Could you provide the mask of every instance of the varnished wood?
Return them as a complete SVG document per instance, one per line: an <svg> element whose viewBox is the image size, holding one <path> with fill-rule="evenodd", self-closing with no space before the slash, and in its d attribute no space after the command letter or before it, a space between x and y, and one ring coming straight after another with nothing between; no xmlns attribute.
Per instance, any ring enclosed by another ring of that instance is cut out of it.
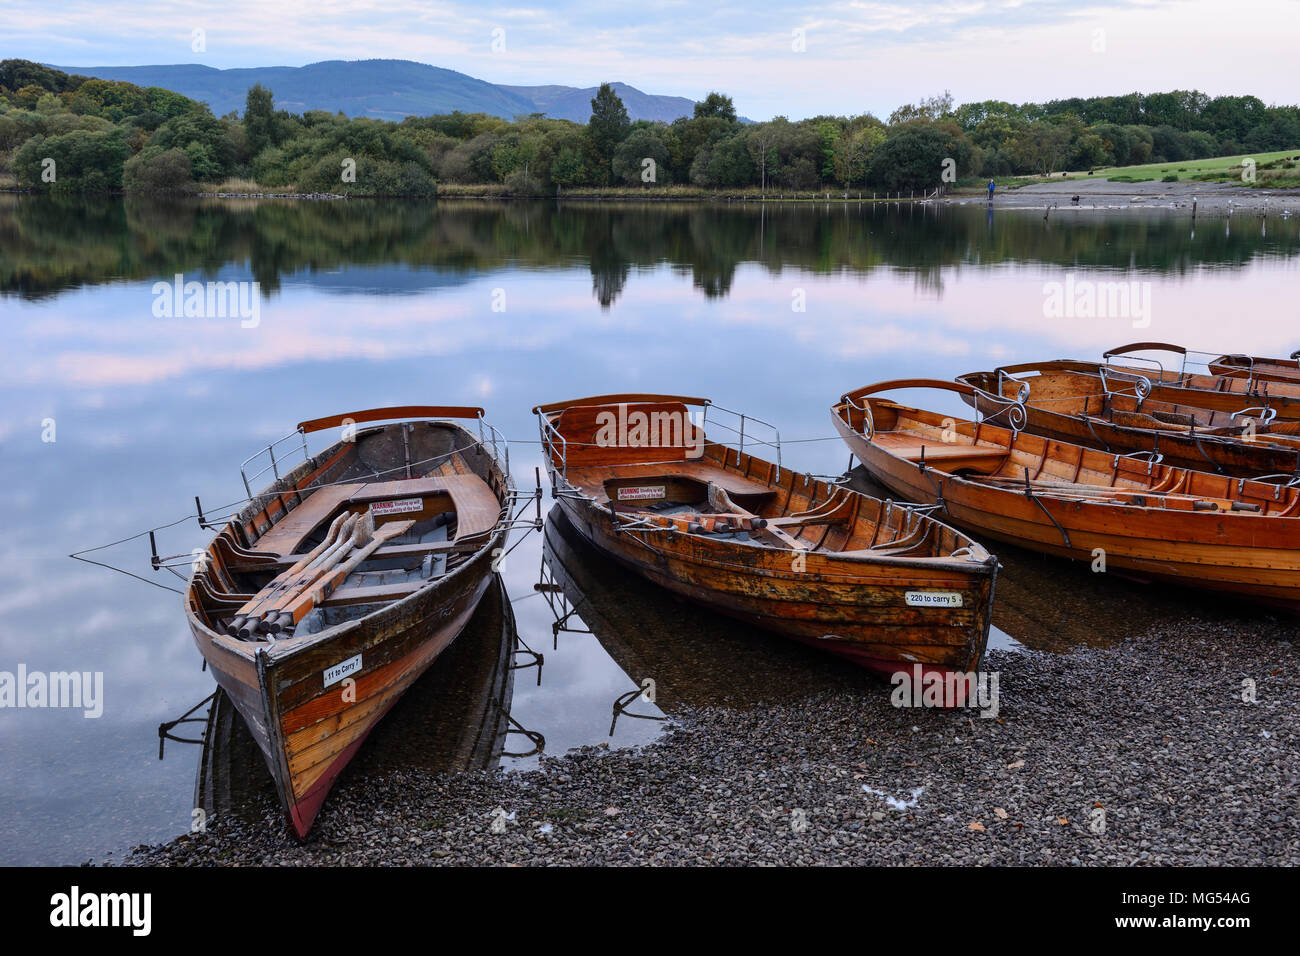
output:
<svg viewBox="0 0 1300 956"><path fill-rule="evenodd" d="M299 423L296 430L305 434L350 423L354 424L402 419L475 419L483 417L484 409L477 407L445 406L398 406L365 410L328 416Z"/></svg>
<svg viewBox="0 0 1300 956"><path fill-rule="evenodd" d="M704 441L699 457L665 459L663 446L590 447L575 461L554 442L546 454L561 505L573 527L602 551L665 588L701 604L840 655L877 671L891 673L917 664L926 669L966 672L979 667L987 639L997 563L983 549L941 522L795 472L721 444ZM674 396L614 395L538 406L546 423L566 438L585 444L597 411L628 405L649 411L680 412L684 403L705 401ZM961 607L916 606L907 602L909 590L960 595ZM656 500L620 499L620 490L630 487ZM742 538L718 529L745 528ZM655 510L659 500L670 510Z"/></svg>
<svg viewBox="0 0 1300 956"><path fill-rule="evenodd" d="M215 677L240 712L266 758L294 834L306 835L331 785L378 720L461 631L489 584L494 556L505 545L510 480L493 457L467 430L453 423L420 421L373 427L330 447L262 492L216 536L208 554L214 573L222 577L220 586L198 575L185 596L191 634ZM284 612L298 624L314 606L352 616L311 633L258 634L245 640L222 633L234 614L233 596L244 599L239 609L264 617ZM308 562L331 545L323 529L357 522L385 501L407 502L419 498L419 508L380 510L373 538L352 542L333 567L314 576ZM352 576L376 560L418 567L424 555L442 554L448 563L443 573L395 585L354 584ZM446 511L454 513L455 540L390 545L386 540ZM372 476L405 471L407 449L419 445L430 458L424 473L393 482ZM361 662L346 677L325 685L324 672L348 660ZM421 405L413 410L424 416L440 408ZM369 449L365 461L358 458L361 445Z"/></svg>
<svg viewBox="0 0 1300 956"><path fill-rule="evenodd" d="M1300 606L1300 489L1148 462L984 423L961 420L880 398L870 386L854 393L871 417L844 400L832 408L832 420L854 454L879 481L908 500L939 504L951 521L985 538L1090 562L1102 554L1109 570L1238 594L1292 607ZM989 473L961 470L948 474L924 464L916 450L899 455L899 448L940 447L953 443L1006 453L1002 465Z"/></svg>
<svg viewBox="0 0 1300 956"><path fill-rule="evenodd" d="M1007 398L1015 401L1023 385L1029 391L1024 400L1027 430L1034 434L1121 453L1140 451L1158 452L1167 463L1196 470L1215 471L1241 477L1294 472L1300 465L1300 422L1280 421L1265 423L1219 411L1149 398L1141 402L1130 386L1107 394L1098 375L1048 366L1017 366L1018 379L1000 378L995 372L973 372L958 377L957 381L987 393ZM973 392L963 393L963 400L998 421L997 408Z"/></svg>

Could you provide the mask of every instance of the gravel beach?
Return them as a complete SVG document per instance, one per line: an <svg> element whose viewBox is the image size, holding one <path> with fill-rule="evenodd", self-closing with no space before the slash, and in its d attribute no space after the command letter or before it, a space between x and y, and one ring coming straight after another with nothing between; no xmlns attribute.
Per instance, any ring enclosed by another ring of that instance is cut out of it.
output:
<svg viewBox="0 0 1300 956"><path fill-rule="evenodd" d="M1294 865L1300 863L1300 741L1296 719L1300 706L1299 629L1291 619L1265 617L1246 623L1184 619L1161 622L1137 640L1064 654L992 651L986 667L999 675L999 712L993 719L972 710L902 709L891 706L888 685L868 679L832 685L800 699L753 707L698 707L677 712L670 732L638 751L590 747L546 758L538 771L429 774L406 770L345 778L327 803L308 842L298 846L287 835L273 797L249 813L216 818L206 832L135 850L123 863L135 865L708 865L1198 865Z"/></svg>
<svg viewBox="0 0 1300 956"><path fill-rule="evenodd" d="M1012 189L1000 189L995 192L994 207L1037 208L1054 205L1054 211L1073 211L1129 209L1137 210L1178 209L1190 215L1195 199L1197 215L1221 216L1248 213L1257 217L1263 214L1293 216L1300 213L1300 190L1277 190L1234 185L1229 183L1184 181L1168 183L1158 181L1130 182L1078 178L1030 184ZM987 203L987 199L981 195L977 197L953 197L950 202ZM1080 199L1077 204L1071 202L1076 195Z"/></svg>

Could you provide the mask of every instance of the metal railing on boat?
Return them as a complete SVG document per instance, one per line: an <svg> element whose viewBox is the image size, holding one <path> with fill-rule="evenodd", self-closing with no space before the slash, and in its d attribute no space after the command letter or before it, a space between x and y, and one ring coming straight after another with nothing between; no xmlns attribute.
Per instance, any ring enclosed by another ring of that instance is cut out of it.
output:
<svg viewBox="0 0 1300 956"><path fill-rule="evenodd" d="M733 426L715 419L713 424L736 435L736 441L714 441L718 445L735 446L743 455L747 444L771 448L775 451L778 474L783 465L780 431L768 421L717 405L708 399L700 401L703 411L701 429L707 437L710 409L733 416L738 424ZM543 451L552 463L552 470L564 483L553 487L553 496L576 493L576 489L568 480L567 472L569 441L549 418L546 411L538 409L537 413L540 443ZM759 425L771 430L771 439L756 438L753 433L746 431L747 422Z"/></svg>
<svg viewBox="0 0 1300 956"><path fill-rule="evenodd" d="M280 468L288 462L287 454L277 457L274 449L292 439L300 439L300 446L288 454L295 455L300 451L303 463L311 459L306 438L307 432L319 429L306 427L312 423L302 423L294 431L272 442L244 460L241 464L240 471L247 496L250 501L256 497L250 486L271 470L275 483L282 479ZM470 419L477 423L480 447L487 451L490 445L492 458L502 467L505 474L510 474L510 451L508 441L500 430L486 419L481 409L467 409L462 410L478 412ZM247 471L248 466L263 456L267 456L268 462L252 474ZM336 420L346 428L358 424L349 416L339 416ZM427 462L411 462L408 455L403 467L408 470L413 466ZM457 411L462 409L447 408L442 410L448 412ZM402 419L401 415L393 415L392 421ZM361 420L363 413L354 413ZM300 463L294 460L294 468ZM431 460L447 456L440 455ZM379 422L385 419L372 419Z"/></svg>

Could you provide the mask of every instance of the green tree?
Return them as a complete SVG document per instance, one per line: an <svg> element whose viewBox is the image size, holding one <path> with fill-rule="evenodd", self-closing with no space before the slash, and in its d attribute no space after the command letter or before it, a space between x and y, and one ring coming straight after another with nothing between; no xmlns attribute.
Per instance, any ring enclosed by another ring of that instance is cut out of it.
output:
<svg viewBox="0 0 1300 956"><path fill-rule="evenodd" d="M189 156L181 149L173 149L140 154L131 158L124 164L123 185L127 191L162 192L186 191L194 187Z"/></svg>
<svg viewBox="0 0 1300 956"><path fill-rule="evenodd" d="M622 101L609 83L602 83L591 102L592 112L588 125L589 136L596 151L607 163L612 159L615 149L628 133L630 128L630 123L626 109Z"/></svg>
<svg viewBox="0 0 1300 956"><path fill-rule="evenodd" d="M873 182L887 190L924 189L938 185L941 181L945 160L951 158L955 160L952 136L936 125L909 125L877 146L872 156L870 177Z"/></svg>
<svg viewBox="0 0 1300 956"><path fill-rule="evenodd" d="M715 92L710 92L703 101L694 104L694 118L718 118L731 122L735 122L737 118L735 108L731 97Z"/></svg>
<svg viewBox="0 0 1300 956"><path fill-rule="evenodd" d="M274 144L275 124L275 116L272 92L258 83L248 90L243 118L243 124L250 153L255 155L267 146Z"/></svg>
<svg viewBox="0 0 1300 956"><path fill-rule="evenodd" d="M11 165L20 185L29 188L59 192L99 192L120 190L122 186L123 168L128 152L123 131L116 128L99 132L80 130L53 137L35 136L22 145L13 155ZM51 168L54 178L51 183L44 174ZM53 167L45 161L53 159Z"/></svg>
<svg viewBox="0 0 1300 956"><path fill-rule="evenodd" d="M612 160L612 171L615 179L629 186L644 185L660 185L670 183L669 158L667 149L661 137L653 130L641 129L633 132L616 147ZM646 179L651 173L654 178Z"/></svg>

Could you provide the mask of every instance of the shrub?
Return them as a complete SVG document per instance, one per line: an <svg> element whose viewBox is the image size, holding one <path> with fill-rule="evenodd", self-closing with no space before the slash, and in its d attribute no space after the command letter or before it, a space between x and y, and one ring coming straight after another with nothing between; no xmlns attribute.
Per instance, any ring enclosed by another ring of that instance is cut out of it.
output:
<svg viewBox="0 0 1300 956"><path fill-rule="evenodd" d="M164 192L190 191L195 185L191 173L192 168L189 156L182 149L174 148L169 150L142 153L128 160L124 166L123 185L127 191Z"/></svg>

